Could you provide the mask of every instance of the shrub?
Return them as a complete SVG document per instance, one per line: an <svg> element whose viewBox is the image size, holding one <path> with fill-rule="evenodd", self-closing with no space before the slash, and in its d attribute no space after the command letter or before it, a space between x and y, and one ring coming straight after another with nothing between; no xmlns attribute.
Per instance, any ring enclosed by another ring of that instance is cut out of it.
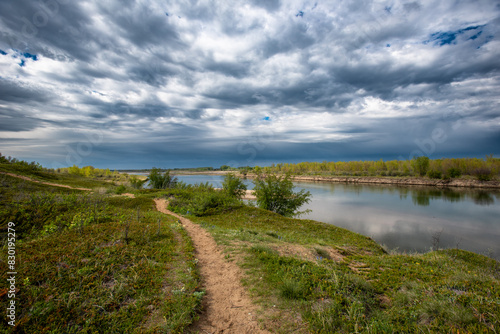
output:
<svg viewBox="0 0 500 334"><path fill-rule="evenodd" d="M211 187L207 187L207 184L200 184L182 190L177 189L172 193L173 197L169 201L169 209L175 212L182 214L188 213L197 216L205 216L231 210L241 206L241 202L235 197L223 191L219 191L215 190Z"/></svg>
<svg viewBox="0 0 500 334"><path fill-rule="evenodd" d="M115 191L116 194L122 194L126 191L126 187L123 185L121 185L117 187Z"/></svg>
<svg viewBox="0 0 500 334"><path fill-rule="evenodd" d="M162 174L160 169L156 168L152 168L149 175L147 180L149 180L152 189L164 189L171 188L175 187L175 186L177 182L177 178L173 176L171 176L169 171L167 171Z"/></svg>
<svg viewBox="0 0 500 334"><path fill-rule="evenodd" d="M236 198L231 196L226 193L217 191L210 192L204 193L199 193L194 197L189 206L189 212L194 215L199 216L205 216L231 210L241 205L241 204Z"/></svg>
<svg viewBox="0 0 500 334"><path fill-rule="evenodd" d="M443 176L442 175L441 171L433 170L429 171L428 170L427 175L428 177L434 179L439 179Z"/></svg>
<svg viewBox="0 0 500 334"><path fill-rule="evenodd" d="M284 176L279 176L271 174L264 177L260 175L253 181L255 185L254 189L257 200L257 205L261 208L272 211L281 215L290 217L307 212L308 211L301 212L297 211L302 205L309 202L311 195L309 191L302 190L298 192L293 191L294 186L288 173Z"/></svg>
<svg viewBox="0 0 500 334"><path fill-rule="evenodd" d="M229 195L233 197L240 198L244 195L247 189L246 185L243 182L240 178L236 177L233 173L229 173L224 177L223 186L224 191Z"/></svg>
<svg viewBox="0 0 500 334"><path fill-rule="evenodd" d="M452 178L456 178L460 177L462 173L461 173L460 169L456 168L449 168L446 173L447 177Z"/></svg>
<svg viewBox="0 0 500 334"><path fill-rule="evenodd" d="M488 181L492 179L492 173L491 169L487 168L478 168L474 170L472 174L480 181Z"/></svg>

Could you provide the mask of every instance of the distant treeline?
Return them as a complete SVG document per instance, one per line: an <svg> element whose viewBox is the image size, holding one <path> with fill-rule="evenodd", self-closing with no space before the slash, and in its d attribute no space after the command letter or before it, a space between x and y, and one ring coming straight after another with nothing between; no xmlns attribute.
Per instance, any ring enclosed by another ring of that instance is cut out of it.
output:
<svg viewBox="0 0 500 334"><path fill-rule="evenodd" d="M79 167L75 165L71 167L65 168L59 168L55 170L58 173L66 173L74 175L78 175L88 177L109 177L114 176L120 173L116 171L112 171L108 168L109 169L102 169L96 168L92 166Z"/></svg>
<svg viewBox="0 0 500 334"><path fill-rule="evenodd" d="M296 175L366 176L427 176L431 178L455 178L464 175L473 176L481 180L488 180L498 176L500 172L500 159L494 158L491 154L484 159L472 158L455 158L435 159L431 160L426 157L420 157L412 160L370 161L329 162L325 161L321 162L303 162L295 164L289 163L283 163L273 164L269 167L255 167L254 170L260 170L266 173L288 173Z"/></svg>

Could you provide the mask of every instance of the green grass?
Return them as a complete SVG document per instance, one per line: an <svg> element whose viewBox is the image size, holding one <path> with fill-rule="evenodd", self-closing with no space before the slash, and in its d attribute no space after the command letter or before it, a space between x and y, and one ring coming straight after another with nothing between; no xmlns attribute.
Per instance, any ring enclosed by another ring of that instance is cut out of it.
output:
<svg viewBox="0 0 500 334"><path fill-rule="evenodd" d="M496 261L481 255L455 249L432 252L426 254L396 255L387 254L371 239L337 227L313 221L285 218L260 209L245 207L229 213L214 216L189 218L205 227L246 272L245 282L249 289L265 308L269 309L267 323L275 332L355 333L497 333L500 329L500 264ZM307 329L292 321L301 318Z"/></svg>
<svg viewBox="0 0 500 334"><path fill-rule="evenodd" d="M197 312L204 292L200 290L199 277L193 246L187 234L175 218L157 212L152 199L146 197L133 199L48 186L0 175L0 210L2 239L1 254L8 254L5 241L7 221L16 222L16 289L16 328L8 326L5 311L0 317L0 333L24 332L32 333L182 333L197 316ZM7 301L7 282L4 278L0 283L0 299ZM0 271L7 273L7 264L3 259L0 263ZM92 187L98 186L99 182L86 180ZM59 184L62 177L58 175L52 182Z"/></svg>

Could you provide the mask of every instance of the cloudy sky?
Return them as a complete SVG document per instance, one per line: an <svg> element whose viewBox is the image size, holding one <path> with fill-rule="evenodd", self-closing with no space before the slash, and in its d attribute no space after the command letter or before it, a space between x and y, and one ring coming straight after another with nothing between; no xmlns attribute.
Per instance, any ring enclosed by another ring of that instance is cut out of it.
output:
<svg viewBox="0 0 500 334"><path fill-rule="evenodd" d="M405 159L424 154L431 158L500 155L500 3L496 0L441 1L289 0L198 0L130 1L6 0L0 2L0 153L28 160L36 160L48 167L73 165L118 168L182 167L233 165L238 166L284 162L374 159Z"/></svg>

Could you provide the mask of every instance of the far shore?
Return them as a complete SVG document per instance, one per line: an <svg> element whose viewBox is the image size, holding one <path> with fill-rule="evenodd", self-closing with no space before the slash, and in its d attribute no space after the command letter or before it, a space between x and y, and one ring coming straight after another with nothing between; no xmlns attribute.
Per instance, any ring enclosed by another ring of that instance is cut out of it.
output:
<svg viewBox="0 0 500 334"><path fill-rule="evenodd" d="M460 178L444 180L442 179L435 179L411 177L385 177L355 176L338 176L300 175L292 175L292 180L300 182L344 183L355 183L362 184L385 185L418 186L443 187L477 188L500 188L500 181L495 180L489 181L481 181L471 178ZM229 173L233 173L240 177L244 177L239 172L231 171L208 171L204 172L174 172L175 175L224 175ZM245 178L255 178L257 175L248 173Z"/></svg>

